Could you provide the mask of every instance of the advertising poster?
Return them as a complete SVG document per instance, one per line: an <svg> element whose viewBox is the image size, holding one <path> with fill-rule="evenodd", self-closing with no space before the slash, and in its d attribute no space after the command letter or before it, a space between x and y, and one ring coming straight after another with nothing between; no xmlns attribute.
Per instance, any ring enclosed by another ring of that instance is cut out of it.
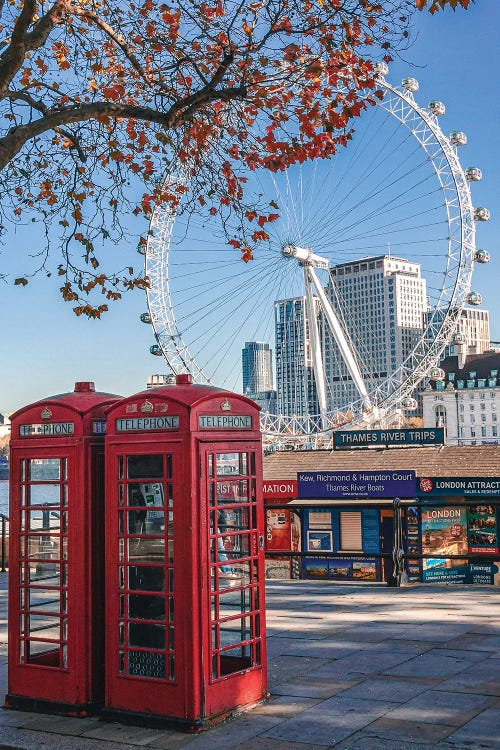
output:
<svg viewBox="0 0 500 750"><path fill-rule="evenodd" d="M415 507L408 507L406 514L407 542L407 551L410 556L413 554L420 555L420 520L418 512ZM409 556L407 563L407 569L409 580L413 582L420 580L420 562L418 557L413 558Z"/></svg>
<svg viewBox="0 0 500 750"><path fill-rule="evenodd" d="M300 551L301 547L300 540L301 529L298 514L285 509L266 509L266 550L277 552L283 551L290 552ZM291 570L293 561L290 557L282 558L273 557L266 559L266 578L274 578L287 579L291 577Z"/></svg>
<svg viewBox="0 0 500 750"><path fill-rule="evenodd" d="M300 521L296 513L285 509L266 509L266 549L274 551L300 551Z"/></svg>
<svg viewBox="0 0 500 750"><path fill-rule="evenodd" d="M469 507L468 520L468 541L469 553L474 554L498 554L499 549L496 512L494 505L482 504Z"/></svg>
<svg viewBox="0 0 500 750"><path fill-rule="evenodd" d="M374 559L349 558L344 559L338 558L324 558L320 559L312 557L303 559L303 578L327 578L340 581L357 580L374 581L378 580L378 562Z"/></svg>
<svg viewBox="0 0 500 750"><path fill-rule="evenodd" d="M427 582L465 582L468 572L467 560L450 560L449 555L463 555L468 554L467 519L466 508L459 506L438 507L422 509L422 524L421 528L422 550L423 554L442 555L442 558L423 559L423 580Z"/></svg>

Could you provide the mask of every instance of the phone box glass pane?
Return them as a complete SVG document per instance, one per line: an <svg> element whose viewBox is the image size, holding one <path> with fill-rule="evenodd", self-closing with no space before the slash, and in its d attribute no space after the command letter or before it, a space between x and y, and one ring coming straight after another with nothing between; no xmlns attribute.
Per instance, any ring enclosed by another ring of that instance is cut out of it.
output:
<svg viewBox="0 0 500 750"><path fill-rule="evenodd" d="M60 479L60 458L47 458L45 459L32 459L28 461L29 467L28 474L28 478L30 481L39 480L47 481Z"/></svg>
<svg viewBox="0 0 500 750"><path fill-rule="evenodd" d="M160 479L164 477L163 455L158 454L156 455L136 455L127 457L127 477L130 479Z"/></svg>
<svg viewBox="0 0 500 750"><path fill-rule="evenodd" d="M45 484L41 485L33 484L29 486L29 495L28 504L32 506L39 506L43 505L50 506L60 506L60 484Z"/></svg>

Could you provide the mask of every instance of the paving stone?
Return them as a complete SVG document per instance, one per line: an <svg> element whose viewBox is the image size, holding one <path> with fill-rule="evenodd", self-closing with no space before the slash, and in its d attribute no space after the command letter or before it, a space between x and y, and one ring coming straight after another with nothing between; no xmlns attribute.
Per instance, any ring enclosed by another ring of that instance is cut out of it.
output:
<svg viewBox="0 0 500 750"><path fill-rule="evenodd" d="M110 723L100 722L100 726L89 730L80 736L98 740L104 740L112 742L119 742L139 746L146 746L151 742L160 738L162 734L162 730L151 729L147 728L123 725L114 722Z"/></svg>
<svg viewBox="0 0 500 750"><path fill-rule="evenodd" d="M182 750L186 745L192 741L192 735L171 730L166 730L160 737L144 746L148 749L153 748L156 750Z"/></svg>
<svg viewBox="0 0 500 750"><path fill-rule="evenodd" d="M299 698L295 696L283 695L285 696L273 696L270 700L263 703L251 711L252 716L257 715L270 715L286 717L293 716L316 705L321 702L322 698L309 698L303 697Z"/></svg>
<svg viewBox="0 0 500 750"><path fill-rule="evenodd" d="M428 690L413 698L388 713L387 718L422 722L433 724L445 724L451 726L460 726L484 709L489 701L487 696L468 694L459 694L448 692Z"/></svg>
<svg viewBox="0 0 500 750"><path fill-rule="evenodd" d="M278 684L305 673L307 673L324 665L328 664L328 660L302 656L297 656L284 655L274 658L268 661L268 679L271 689L274 684Z"/></svg>
<svg viewBox="0 0 500 750"><path fill-rule="evenodd" d="M490 658L490 654L488 651L484 651L469 649L456 649L448 648L448 644L441 644L433 650L433 654L450 656L467 661L472 662L476 664L486 659Z"/></svg>
<svg viewBox="0 0 500 750"><path fill-rule="evenodd" d="M401 636L395 635L394 638L407 638L409 631L416 640L424 641L429 640L439 643L445 642L453 638L464 634L468 632L469 626L466 622L463 624L456 624L446 623L446 628L443 623L433 621L429 623L420 623L414 624L402 631Z"/></svg>
<svg viewBox="0 0 500 750"><path fill-rule="evenodd" d="M44 715L39 715L29 723L24 724L24 728L30 729L31 728L40 731L45 731L56 734L79 736L98 727L102 726L102 722L97 718L89 718L81 719L69 717L54 716L48 717Z"/></svg>
<svg viewBox="0 0 500 750"><path fill-rule="evenodd" d="M370 733L375 733L379 737L407 739L422 742L435 742L443 739L447 737L454 731L455 727L436 724L430 724L423 722L392 719L387 716L383 716L375 721L370 727ZM410 748L406 742L403 747Z"/></svg>
<svg viewBox="0 0 500 750"><path fill-rule="evenodd" d="M461 636L450 641L444 646L445 648L456 649L466 649L472 651L500 651L500 636L474 633L468 633L468 634Z"/></svg>
<svg viewBox="0 0 500 750"><path fill-rule="evenodd" d="M309 677L302 676L296 679L292 682L284 683L273 687L272 692L277 695L286 695L298 697L327 698L334 696L351 687L357 684L357 680L336 682L329 679Z"/></svg>
<svg viewBox="0 0 500 750"><path fill-rule="evenodd" d="M370 724L387 711L393 704L371 701L350 699L339 696L326 700L309 710L302 712L298 717L281 723L264 734L264 736L284 740L294 741L297 737L307 737L311 743L329 747L335 744L361 728Z"/></svg>
<svg viewBox="0 0 500 750"><path fill-rule="evenodd" d="M428 689L428 685L417 682L400 680L395 678L372 678L364 680L353 687L346 690L342 693L342 697L355 698L365 698L369 699L395 703L403 703Z"/></svg>
<svg viewBox="0 0 500 750"><path fill-rule="evenodd" d="M333 661L311 672L312 676L323 677L330 677L340 680L349 680L359 678L360 675L376 674L383 671L392 666L401 664L412 658L412 655L398 652L388 651L383 651L378 650L363 651L336 661Z"/></svg>
<svg viewBox="0 0 500 750"><path fill-rule="evenodd" d="M390 669L386 670L385 674L391 675L402 676L445 677L451 676L461 671L470 667L470 661L465 659L447 655L446 649L433 649L423 654L407 661Z"/></svg>
<svg viewBox="0 0 500 750"><path fill-rule="evenodd" d="M385 650L395 651L408 654L419 655L437 646L436 642L428 641L418 641L402 639L393 639L389 638L376 645Z"/></svg>
<svg viewBox="0 0 500 750"><path fill-rule="evenodd" d="M358 652L360 649L351 643L347 645L338 641L326 640L304 641L297 639L282 639L288 642L281 651L281 655L287 654L292 655L329 659L339 659Z"/></svg>
<svg viewBox="0 0 500 750"><path fill-rule="evenodd" d="M441 742L436 742L432 740L426 742L424 738L419 738L419 741L413 741L407 738L390 740L388 737L380 737L373 735L369 729L360 732L335 745L335 750L472 750L470 746L453 744L452 746L446 742L446 738Z"/></svg>
<svg viewBox="0 0 500 750"><path fill-rule="evenodd" d="M344 640L374 643L379 643L388 637L386 634L379 632L375 629L367 628L351 628L338 634L338 640Z"/></svg>
<svg viewBox="0 0 500 750"><path fill-rule="evenodd" d="M292 742L288 740L284 741L274 739L266 737L255 737L238 745L238 750L324 750L324 746L315 744L311 744L304 742Z"/></svg>
<svg viewBox="0 0 500 750"><path fill-rule="evenodd" d="M455 742L470 743L473 748L485 747L498 749L500 746L500 709L486 709L464 725L450 736L449 740Z"/></svg>
<svg viewBox="0 0 500 750"><path fill-rule="evenodd" d="M228 722L206 732L199 734L186 745L184 747L190 750L228 750L231 748L239 748L242 742L263 734L277 724L281 723L284 720L278 717L264 716L252 717L251 712L243 715L237 719Z"/></svg>
<svg viewBox="0 0 500 750"><path fill-rule="evenodd" d="M491 658L487 661L483 661L479 668L472 666L441 683L434 689L460 693L472 693L489 695L494 696L500 696L500 659L496 659Z"/></svg>

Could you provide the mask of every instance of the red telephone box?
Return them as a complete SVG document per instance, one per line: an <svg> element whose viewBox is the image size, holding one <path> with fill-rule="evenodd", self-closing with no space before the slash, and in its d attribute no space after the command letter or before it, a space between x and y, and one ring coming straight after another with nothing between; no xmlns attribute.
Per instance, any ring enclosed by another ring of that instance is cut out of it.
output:
<svg viewBox="0 0 500 750"><path fill-rule="evenodd" d="M76 383L74 392L50 397L21 409L13 415L11 433L9 609L9 647L8 690L5 707L82 716L101 706L103 699L103 531L105 407L120 397L94 391L94 383Z"/></svg>
<svg viewBox="0 0 500 750"><path fill-rule="evenodd" d="M177 384L146 391L114 404L108 412L106 451L106 673L105 717L144 722L145 718L193 732L239 708L257 703L267 696L264 602L264 522L261 492L262 454L258 407L247 398L207 386L192 385L190 375L178 375Z"/></svg>

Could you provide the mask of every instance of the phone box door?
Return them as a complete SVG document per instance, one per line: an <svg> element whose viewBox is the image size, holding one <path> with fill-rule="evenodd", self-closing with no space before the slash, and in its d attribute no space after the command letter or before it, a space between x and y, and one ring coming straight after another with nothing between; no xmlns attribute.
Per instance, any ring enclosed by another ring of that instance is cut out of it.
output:
<svg viewBox="0 0 500 750"><path fill-rule="evenodd" d="M229 441L225 443L201 444L202 467L200 496L202 507L201 528L206 550L206 584L200 612L209 614L202 618L203 643L207 653L204 666L204 678L206 685L206 715L211 716L262 700L267 694L265 624L264 560L263 556L264 536L263 506L260 483L256 480L260 473L261 452L259 444Z"/></svg>

